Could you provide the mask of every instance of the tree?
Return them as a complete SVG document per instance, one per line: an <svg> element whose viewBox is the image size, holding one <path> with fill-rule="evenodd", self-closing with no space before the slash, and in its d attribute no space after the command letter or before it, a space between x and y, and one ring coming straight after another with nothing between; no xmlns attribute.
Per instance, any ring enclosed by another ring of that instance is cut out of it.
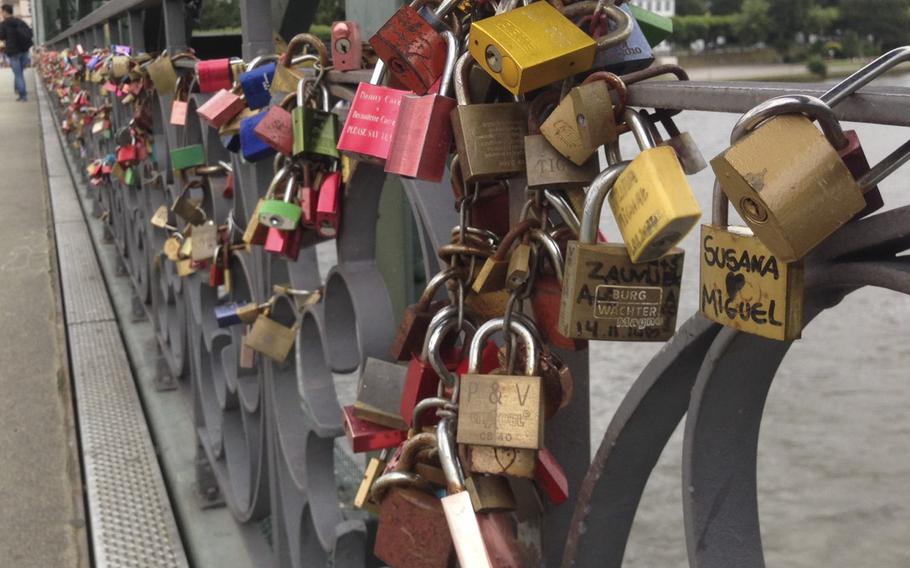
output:
<svg viewBox="0 0 910 568"><path fill-rule="evenodd" d="M797 33L805 32L809 9L814 4L813 0L770 0L771 11L770 15L772 24L768 38L769 42L782 52L786 51L793 42Z"/></svg>
<svg viewBox="0 0 910 568"><path fill-rule="evenodd" d="M818 5L810 7L807 15L806 32L822 35L827 35L831 34L840 18L840 10L836 7L825 7Z"/></svg>
<svg viewBox="0 0 910 568"><path fill-rule="evenodd" d="M752 45L767 40L771 28L770 5L767 0L745 0L743 4L741 12L737 15L734 31L740 44L745 45Z"/></svg>
<svg viewBox="0 0 910 568"><path fill-rule="evenodd" d="M742 0L710 0L710 10L713 15L723 15L734 14L740 11Z"/></svg>
<svg viewBox="0 0 910 568"><path fill-rule="evenodd" d="M345 20L345 13L344 0L318 0L319 4L314 22L321 24L330 24L335 21Z"/></svg>
<svg viewBox="0 0 910 568"><path fill-rule="evenodd" d="M708 8L706 0L677 0L675 7L676 9L676 15L682 16L691 15L703 15L708 12Z"/></svg>
<svg viewBox="0 0 910 568"><path fill-rule="evenodd" d="M848 24L849 29L855 30L860 36L871 35L880 46L880 49L887 49L910 43L910 0L841 0L841 10L842 20Z"/></svg>

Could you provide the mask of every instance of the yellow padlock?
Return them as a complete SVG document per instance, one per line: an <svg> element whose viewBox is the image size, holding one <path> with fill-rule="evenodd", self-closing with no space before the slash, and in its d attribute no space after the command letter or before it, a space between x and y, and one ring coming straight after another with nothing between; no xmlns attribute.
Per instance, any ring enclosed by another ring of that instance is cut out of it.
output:
<svg viewBox="0 0 910 568"><path fill-rule="evenodd" d="M802 331L804 279L803 262L786 262L778 258L747 227L727 227L729 200L716 181L714 195L714 211L712 225L702 225L701 240L699 311L707 318L729 327L745 332L776 340L789 341L799 338Z"/></svg>
<svg viewBox="0 0 910 568"><path fill-rule="evenodd" d="M657 147L646 120L633 110L627 108L623 115L642 151L618 178L608 198L612 210L633 263L642 263L658 259L679 243L697 223L701 216L701 211L674 150L668 146Z"/></svg>
<svg viewBox="0 0 910 568"><path fill-rule="evenodd" d="M625 40L631 34L632 22L626 13L612 5L605 7L606 16L616 24L616 29L595 41L558 10L544 0L488 18L472 22L470 30L469 51L482 68L513 94L525 93L590 69L593 64L596 52L613 46Z"/></svg>

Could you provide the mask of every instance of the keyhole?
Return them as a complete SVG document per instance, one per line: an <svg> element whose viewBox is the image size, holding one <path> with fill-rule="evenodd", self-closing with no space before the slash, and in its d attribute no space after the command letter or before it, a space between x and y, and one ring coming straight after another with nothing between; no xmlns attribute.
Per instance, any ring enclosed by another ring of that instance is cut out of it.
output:
<svg viewBox="0 0 910 568"><path fill-rule="evenodd" d="M750 197L743 197L740 202L740 208L744 217L748 220L758 224L764 223L768 218L768 212L763 206Z"/></svg>
<svg viewBox="0 0 910 568"><path fill-rule="evenodd" d="M336 42L336 48L339 53L346 54L349 52L351 46L349 39L341 39Z"/></svg>
<svg viewBox="0 0 910 568"><path fill-rule="evenodd" d="M497 47L493 45L489 45L485 51L486 61L489 68L494 72L498 73L502 71L502 62L501 55Z"/></svg>
<svg viewBox="0 0 910 568"><path fill-rule="evenodd" d="M577 123L580 128L585 128L586 126L586 116L583 114L578 114L576 118Z"/></svg>

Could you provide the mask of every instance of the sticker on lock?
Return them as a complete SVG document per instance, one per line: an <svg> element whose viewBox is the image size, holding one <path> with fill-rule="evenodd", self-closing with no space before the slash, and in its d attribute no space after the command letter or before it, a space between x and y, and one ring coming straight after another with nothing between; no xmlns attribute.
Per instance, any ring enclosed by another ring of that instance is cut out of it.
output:
<svg viewBox="0 0 910 568"><path fill-rule="evenodd" d="M604 320L608 326L633 328L641 330L650 327L663 327L665 319L660 311L663 297L663 288L653 286L629 287L610 285L599 285L595 290L594 318Z"/></svg>

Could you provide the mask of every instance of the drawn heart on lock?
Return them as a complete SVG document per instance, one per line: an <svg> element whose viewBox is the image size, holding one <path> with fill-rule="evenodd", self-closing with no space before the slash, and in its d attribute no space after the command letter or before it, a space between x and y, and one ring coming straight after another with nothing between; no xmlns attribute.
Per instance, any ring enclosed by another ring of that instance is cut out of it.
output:
<svg viewBox="0 0 910 568"><path fill-rule="evenodd" d="M503 472L507 472L515 464L517 457L517 453L515 449L507 448L494 448L494 453L497 463L501 468ZM501 458L504 453L506 457L510 457L512 458L505 463Z"/></svg>
<svg viewBox="0 0 910 568"><path fill-rule="evenodd" d="M731 299L735 298L738 293L743 289L746 283L745 275L737 274L730 271L726 277L726 285L727 297Z"/></svg>

